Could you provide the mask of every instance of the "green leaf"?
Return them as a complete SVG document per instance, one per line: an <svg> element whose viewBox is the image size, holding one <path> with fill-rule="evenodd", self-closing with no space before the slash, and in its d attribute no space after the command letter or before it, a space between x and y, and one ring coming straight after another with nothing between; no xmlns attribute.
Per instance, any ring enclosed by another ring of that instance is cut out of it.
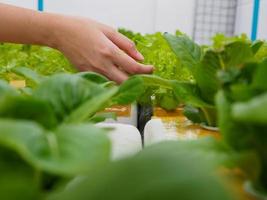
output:
<svg viewBox="0 0 267 200"><path fill-rule="evenodd" d="M0 44L0 64L1 68L10 69L18 67L24 66L34 70L39 74L46 75L50 75L55 73L70 72L74 72L76 71L72 66L69 61L65 58L63 54L58 51L54 49L42 46L25 45L15 44Z"/></svg>
<svg viewBox="0 0 267 200"><path fill-rule="evenodd" d="M57 124L57 120L52 109L49 104L45 102L29 96L23 97L25 96L13 96L7 95L6 97L1 99L0 102L0 117L5 118L14 119L18 119L31 120L36 122L49 129L54 128Z"/></svg>
<svg viewBox="0 0 267 200"><path fill-rule="evenodd" d="M7 94L12 95L17 95L19 94L17 90L11 86L6 82L2 80L0 80L0 98L5 95Z"/></svg>
<svg viewBox="0 0 267 200"><path fill-rule="evenodd" d="M267 91L266 75L267 73L267 59L266 59L261 63L260 63L255 73L254 72L252 87L256 89L261 89L259 90Z"/></svg>
<svg viewBox="0 0 267 200"><path fill-rule="evenodd" d="M236 101L247 101L252 97L254 96L254 93L252 89L247 85L243 83L238 83L236 84L232 84L230 87L231 94L231 98Z"/></svg>
<svg viewBox="0 0 267 200"><path fill-rule="evenodd" d="M77 108L71 112L69 116L65 119L64 123L80 123L87 120L88 119L93 116L96 112L101 110L105 108L105 106L108 106L112 97L113 97L117 94L118 90L117 86L112 88L109 88L108 90L101 93L86 101Z"/></svg>
<svg viewBox="0 0 267 200"><path fill-rule="evenodd" d="M110 82L109 79L108 79L104 76L97 73L91 72L80 72L82 73L78 73L77 75L82 77L85 78L85 79L98 84L102 84L108 82Z"/></svg>
<svg viewBox="0 0 267 200"><path fill-rule="evenodd" d="M264 43L255 56L256 60L261 61L262 61L262 60L267 58L267 42L264 42Z"/></svg>
<svg viewBox="0 0 267 200"><path fill-rule="evenodd" d="M204 56L201 62L201 64L197 65L194 72L194 76L196 80L196 82L200 89L202 98L206 101L212 104L214 104L215 99L214 99L216 94L220 87L219 81L217 77L218 72L221 68L220 59L217 53L216 53L212 51L207 51Z"/></svg>
<svg viewBox="0 0 267 200"><path fill-rule="evenodd" d="M233 104L233 108L232 113L234 120L241 122L246 122L251 124L267 125L267 111L266 113L267 105L267 93L257 96L251 99L250 101L242 103L237 103Z"/></svg>
<svg viewBox="0 0 267 200"><path fill-rule="evenodd" d="M96 84L86 80L84 78L74 75L64 74L55 75L50 77L40 84L34 92L33 96L50 104L56 115L59 122L63 121L67 117L75 110L81 106L84 103L90 99L105 91L104 88ZM90 106L92 107L92 103Z"/></svg>
<svg viewBox="0 0 267 200"><path fill-rule="evenodd" d="M259 40L258 40L254 42L253 43L251 46L252 51L254 55L256 55L264 44L264 42Z"/></svg>
<svg viewBox="0 0 267 200"><path fill-rule="evenodd" d="M109 161L110 145L109 139L107 137L104 130L95 127L89 124L77 125L73 126L69 125L61 126L53 133L45 130L35 123L26 121L0 120L0 145L16 153L30 165L37 169L53 174L69 176L84 174L97 165L102 165Z"/></svg>
<svg viewBox="0 0 267 200"><path fill-rule="evenodd" d="M240 151L244 150L249 149L254 146L253 142L254 144L255 139L253 135L253 129L249 128L249 125L241 123L235 122L232 116L232 110L231 101L227 99L225 92L221 91L217 94L216 101L217 109L219 114L218 115L220 131L223 137L224 141L225 141L236 150Z"/></svg>
<svg viewBox="0 0 267 200"><path fill-rule="evenodd" d="M112 100L114 104L123 105L127 105L132 103L138 99L143 92L144 90L144 83L142 78L137 76L133 76L135 77L132 77L123 83L119 88L118 94L112 99Z"/></svg>
<svg viewBox="0 0 267 200"><path fill-rule="evenodd" d="M17 199L26 200L33 200L38 199L40 194L38 182L36 181L35 172L32 168L28 165L15 153L8 150L0 146L0 169L1 173L0 180L0 199L17 200Z"/></svg>
<svg viewBox="0 0 267 200"><path fill-rule="evenodd" d="M217 75L219 82L220 80L221 85L226 85L231 83L237 80L237 79L240 75L241 74L240 69L234 68L229 68L231 69L223 70L218 71Z"/></svg>
<svg viewBox="0 0 267 200"><path fill-rule="evenodd" d="M205 122L206 118L205 120L205 116L201 110L197 108L190 106L186 106L184 109L184 115L190 120L195 123L200 124L204 122Z"/></svg>
<svg viewBox="0 0 267 200"><path fill-rule="evenodd" d="M212 170L214 164L198 155L203 155L192 151L187 147L194 146L189 143L173 142L166 142L146 149L137 156L109 164L105 167L100 169L93 174L89 174L87 178L82 179L60 194L56 195L51 199L63 200L74 199L81 200L85 199L104 200L109 199L126 200L147 200L149 199L160 200L164 199L173 200L181 199L186 200L205 199L210 200L228 200L232 199L232 195L215 175ZM192 164L192 160L198 160L197 165ZM181 145L188 148L180 148ZM103 186L105 186L105 192L103 192ZM211 158L216 158L214 154Z"/></svg>
<svg viewBox="0 0 267 200"><path fill-rule="evenodd" d="M89 122L94 123L98 123L103 122L108 119L112 119L116 121L117 121L117 114L115 113L109 112L105 112L103 113L98 113L91 118L90 117Z"/></svg>
<svg viewBox="0 0 267 200"><path fill-rule="evenodd" d="M172 89L172 80L170 80L164 79L158 76L152 75L140 75L136 76L137 79L141 79L143 81L143 85L146 87L150 87L151 88L155 87L159 88L159 87L167 89Z"/></svg>
<svg viewBox="0 0 267 200"><path fill-rule="evenodd" d="M233 67L238 67L245 63L250 61L253 60L254 56L251 48L249 43L245 42L238 41L234 42L233 42L227 45L226 45L224 50L221 54L225 69Z"/></svg>
<svg viewBox="0 0 267 200"><path fill-rule="evenodd" d="M179 107L181 102L177 99L173 92L172 91L170 92L164 92L161 96L160 94L158 95L156 101L157 99L158 103L160 106L162 108L169 111L174 110Z"/></svg>
<svg viewBox="0 0 267 200"><path fill-rule="evenodd" d="M176 95L178 99L181 99L181 101L189 105L197 107L210 107L210 108L214 107L214 106L205 102L201 97L199 89L195 84L187 83L185 83L173 82L173 91L175 95Z"/></svg>
<svg viewBox="0 0 267 200"><path fill-rule="evenodd" d="M29 68L23 67L15 67L17 68L12 68L12 70L11 71L23 77L28 80L32 81L33 83L37 85L41 83L46 77L39 74Z"/></svg>
<svg viewBox="0 0 267 200"><path fill-rule="evenodd" d="M200 46L199 46L195 43L188 37L184 35L175 36L170 34L165 34L164 36L165 38L168 42L174 52L183 65L187 67L192 70L193 70L194 67L199 64L202 56L202 52Z"/></svg>

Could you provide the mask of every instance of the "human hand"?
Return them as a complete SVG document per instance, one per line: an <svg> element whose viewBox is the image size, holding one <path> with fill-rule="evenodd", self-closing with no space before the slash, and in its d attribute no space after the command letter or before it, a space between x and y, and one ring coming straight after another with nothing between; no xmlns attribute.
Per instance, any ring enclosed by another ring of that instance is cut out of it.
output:
<svg viewBox="0 0 267 200"><path fill-rule="evenodd" d="M134 43L111 27L105 25L89 19L72 17L61 16L57 18L55 32L56 41L54 43L56 48L65 54L66 57L73 63L75 67L81 71L93 71L104 75L115 82L120 83L128 79L128 76L134 74L147 74L153 72L153 66L147 66L139 63L136 61L142 61L144 58L137 50Z"/></svg>

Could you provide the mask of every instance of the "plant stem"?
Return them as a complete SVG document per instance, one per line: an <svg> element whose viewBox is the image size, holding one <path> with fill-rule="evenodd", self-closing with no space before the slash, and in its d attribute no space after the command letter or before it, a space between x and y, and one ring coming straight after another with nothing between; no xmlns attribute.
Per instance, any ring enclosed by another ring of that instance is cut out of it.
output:
<svg viewBox="0 0 267 200"><path fill-rule="evenodd" d="M37 184L35 184L40 192L41 192L42 188L42 174L41 170L37 168L36 170L35 168L34 178L34 182Z"/></svg>
<svg viewBox="0 0 267 200"><path fill-rule="evenodd" d="M224 69L226 68L222 58L220 54L219 56L219 59L222 70L226 70Z"/></svg>
<svg viewBox="0 0 267 200"><path fill-rule="evenodd" d="M208 126L213 126L213 121L208 111L206 110L208 109L206 109L202 107L203 108L200 108L204 114L208 124Z"/></svg>

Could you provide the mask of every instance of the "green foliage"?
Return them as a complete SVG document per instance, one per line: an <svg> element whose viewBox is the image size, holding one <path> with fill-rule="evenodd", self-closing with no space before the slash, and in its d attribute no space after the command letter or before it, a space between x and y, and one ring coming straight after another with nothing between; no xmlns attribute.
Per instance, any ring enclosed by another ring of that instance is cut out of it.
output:
<svg viewBox="0 0 267 200"><path fill-rule="evenodd" d="M198 65L200 61L202 56L202 52L200 47L191 40L188 36L182 35L176 36L169 34L165 34L164 36L170 45L171 44L170 46L175 54L179 60L181 60L182 65L183 65L191 69Z"/></svg>
<svg viewBox="0 0 267 200"><path fill-rule="evenodd" d="M88 122L98 122L113 115L94 115L99 111L110 105L120 102L124 104L134 102L141 91L135 87L139 88L140 86L137 81L131 80L126 82L121 86L117 86L113 84L108 86L103 84L104 80L102 76L95 74L59 74L51 76L38 79L30 94L21 93L7 84L6 82L0 80L0 171L6 175L0 177L0 199L18 199L17 192L21 191L20 199L42 199L45 194L51 192L59 185L65 186L64 180L70 179L76 176L83 175L100 166L104 165L110 161L110 142L106 134L107 130L97 128ZM31 79L38 77L29 69L24 69L23 74ZM99 80L100 85L89 80ZM15 193L3 192L6 189ZM16 171L12 174L11 169ZM26 189L25 184L30 187Z"/></svg>
<svg viewBox="0 0 267 200"><path fill-rule="evenodd" d="M75 70L66 58L59 52L53 49L46 47L35 46L29 45L7 44L0 44L0 76L6 80L10 81L11 80L18 78L12 73L12 69L16 67L27 67L32 69L39 73L39 74L48 75L61 72L74 72Z"/></svg>
<svg viewBox="0 0 267 200"><path fill-rule="evenodd" d="M191 39L184 35L180 35L176 36L165 33L165 37L178 59L180 59L182 64L188 68L194 77L195 83L191 84L189 90L188 87L184 87L185 83L176 82L176 88L180 90L175 90L178 98L187 105L195 107L198 112L194 113L194 115L186 115L193 121L197 119L195 122L199 123L199 120L202 119L202 123L212 126L218 126L216 115L217 111L215 107L215 96L221 88L221 85L218 76L226 81L230 81L236 75L232 73L223 73L227 71L237 72L246 62L255 62L259 61L256 56L264 44L264 43L260 41L253 43L244 36L231 38L227 38L222 35L217 35L214 39L214 46L202 48L193 42ZM245 93L241 92L243 88L236 85L231 90L236 90L236 95L241 95L245 98ZM242 73L249 73L251 68L247 67L247 71ZM198 117L195 116L199 113Z"/></svg>
<svg viewBox="0 0 267 200"><path fill-rule="evenodd" d="M46 47L4 44L0 44L0 77L6 80L26 79L27 87L20 90L13 89L6 81L0 81L0 199L64 199L188 199L233 199L224 186L222 181L215 175L214 170L222 166L233 168L238 167L244 170L257 189L267 191L267 155L266 151L267 141L267 116L265 111L267 106L267 90L265 78L267 71L266 42L262 41L251 42L246 36L228 38L222 35L217 35L212 46L201 47L179 31L174 35L160 33L143 35L123 30L119 30L135 42L139 51L145 56L144 64L153 64L156 68L154 74L133 76L120 86L101 75L90 72L72 74L73 70L69 62L58 52ZM197 123L202 123L212 126L219 125L223 138L219 141L211 139L183 142L168 142L149 147L136 156L115 162L110 162L110 144L106 130L95 127L92 123L97 123L107 118L116 118L112 113L96 113L108 106L129 104L137 100L145 104L162 107L168 110L176 109L180 103L186 104L185 113L188 118ZM77 176L82 178L77 181L69 181Z"/></svg>
<svg viewBox="0 0 267 200"><path fill-rule="evenodd" d="M253 151L258 156L261 168L257 175L253 180L255 187L260 190L267 190L267 176L266 172L267 166L267 155L265 150L267 145L267 135L266 106L266 98L267 92L266 87L266 83L260 73L264 72L267 69L266 60L260 63L246 64L239 68L239 72L227 76L232 78L226 82L222 78L222 84L223 86L217 97L217 105L219 113L219 121L220 129L225 141L238 152ZM230 74L234 72L228 71L224 73Z"/></svg>
<svg viewBox="0 0 267 200"><path fill-rule="evenodd" d="M1 131L0 138L2 146L17 153L21 157L29 164L33 166L33 168L45 171L53 174L70 176L84 173L89 171L93 165L109 161L109 150L110 146L108 138L105 135L103 130L95 128L93 125L87 124L73 126L69 125L64 125L59 127L53 132L45 130L36 123L24 121L2 120L0 122Z"/></svg>
<svg viewBox="0 0 267 200"><path fill-rule="evenodd" d="M144 55L145 59L143 63L146 64L153 65L155 68L153 75L169 80L186 81L192 81L192 76L188 69L182 65L181 60L176 58L175 54L172 51L164 37L162 33L149 34L143 35L122 29L118 30L126 36L135 42L137 49ZM160 87L156 89L154 87L153 91L148 90L143 94L141 99L139 99L139 103L144 104L151 104L162 107L167 110L171 110L176 109L179 105L179 103L173 92ZM177 35L181 35L181 33L177 32ZM153 99L149 98L153 95Z"/></svg>
<svg viewBox="0 0 267 200"><path fill-rule="evenodd" d="M104 167L99 169L94 173L72 184L69 188L61 193L55 195L52 199L60 199L64 200L73 199L81 200L86 199L93 199L97 200L112 199L124 200L125 199L134 200L157 199L157 200L166 199L172 200L181 199L187 200L204 199L211 200L216 199L229 200L234 198L228 190L223 186L223 182L212 173L214 165L224 160L227 156L224 152L226 149L212 140L205 140L194 142L166 142L148 148L136 156L127 159L112 163ZM209 155L209 148L217 148L217 154L213 151ZM192 160L198 160L198 165L192 165Z"/></svg>

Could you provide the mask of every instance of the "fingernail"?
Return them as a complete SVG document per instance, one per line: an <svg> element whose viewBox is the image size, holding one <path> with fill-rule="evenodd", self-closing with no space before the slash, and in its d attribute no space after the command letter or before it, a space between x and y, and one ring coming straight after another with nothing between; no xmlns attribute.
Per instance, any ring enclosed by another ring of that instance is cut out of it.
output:
<svg viewBox="0 0 267 200"><path fill-rule="evenodd" d="M155 67L153 66L149 66L152 73L154 71Z"/></svg>
<svg viewBox="0 0 267 200"><path fill-rule="evenodd" d="M136 56L137 54L137 59L141 61L145 60L144 59L144 56L139 52L137 50Z"/></svg>

